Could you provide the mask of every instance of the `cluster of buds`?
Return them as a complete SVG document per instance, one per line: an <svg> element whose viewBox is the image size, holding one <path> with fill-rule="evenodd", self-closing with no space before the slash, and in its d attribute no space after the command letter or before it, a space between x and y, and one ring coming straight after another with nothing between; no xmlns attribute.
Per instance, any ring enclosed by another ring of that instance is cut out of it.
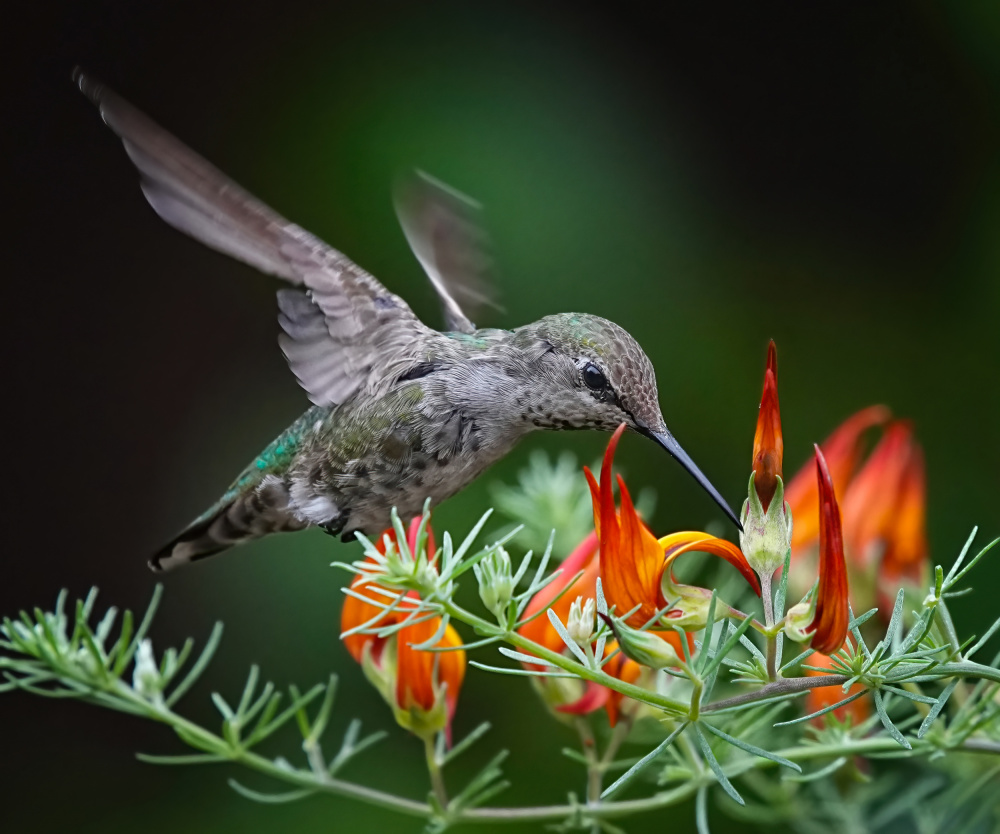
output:
<svg viewBox="0 0 1000 834"><path fill-rule="evenodd" d="M372 578L378 565L399 571L389 576L418 576L420 571L435 571L435 551L433 534L422 518L414 518L403 542L391 527L375 545L382 560L372 556L373 571L360 571L352 583L351 592L345 599L341 617L341 630L345 646L394 713L397 723L424 739L443 731L448 733L466 668L466 658L459 635L450 624L443 624L440 617L416 612L419 597L415 591L403 592L396 588L391 591ZM386 636L379 636L376 629L387 629Z"/></svg>

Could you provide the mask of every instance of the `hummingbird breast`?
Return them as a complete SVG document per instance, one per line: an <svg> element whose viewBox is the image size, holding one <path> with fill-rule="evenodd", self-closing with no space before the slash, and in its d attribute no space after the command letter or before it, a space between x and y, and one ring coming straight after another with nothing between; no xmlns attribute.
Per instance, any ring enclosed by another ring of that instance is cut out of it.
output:
<svg viewBox="0 0 1000 834"><path fill-rule="evenodd" d="M511 418L480 392L496 391L503 379L488 380L496 374L489 362L470 368L467 362L423 362L418 371L378 396L361 396L333 409L319 410L287 474L289 508L300 521L346 535L356 531L374 535L387 527L394 507L404 519L420 513L427 498L434 504L451 496L476 479L485 469L508 452L531 426Z"/></svg>

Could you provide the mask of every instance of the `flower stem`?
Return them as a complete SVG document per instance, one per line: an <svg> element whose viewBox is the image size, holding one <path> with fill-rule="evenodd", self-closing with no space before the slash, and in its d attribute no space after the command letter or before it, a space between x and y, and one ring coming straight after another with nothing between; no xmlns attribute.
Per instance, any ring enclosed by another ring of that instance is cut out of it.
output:
<svg viewBox="0 0 1000 834"><path fill-rule="evenodd" d="M433 735L424 736L426 762L432 789L435 798L442 809L446 809L448 805L448 798L441 767L437 757L435 739Z"/></svg>
<svg viewBox="0 0 1000 834"><path fill-rule="evenodd" d="M588 805L599 804L602 787L603 768L597 753L597 744L590 725L586 718L582 716L577 716L574 722L580 739L582 752L587 762L587 799Z"/></svg>
<svg viewBox="0 0 1000 834"><path fill-rule="evenodd" d="M765 619L765 625L768 630L766 641L766 667L768 678L772 682L777 680L778 676L777 669L777 635L771 631L774 624L774 610L772 588L773 574L761 575L761 596L763 604Z"/></svg>

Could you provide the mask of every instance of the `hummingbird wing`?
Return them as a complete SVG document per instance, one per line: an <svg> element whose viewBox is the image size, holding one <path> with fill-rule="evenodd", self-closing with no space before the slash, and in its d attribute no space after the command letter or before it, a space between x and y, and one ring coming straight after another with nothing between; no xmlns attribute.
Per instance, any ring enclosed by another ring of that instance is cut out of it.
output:
<svg viewBox="0 0 1000 834"><path fill-rule="evenodd" d="M487 251L488 238L479 221L482 205L422 171L416 171L396 184L394 199L397 215L407 241L437 292L443 305L447 330L471 334L476 329L469 317L486 305L495 306L489 276L492 260Z"/></svg>
<svg viewBox="0 0 1000 834"><path fill-rule="evenodd" d="M141 176L141 188L149 204L164 221L206 245L300 287L279 292L279 321L284 331L278 340L294 373L314 404L328 406L341 404L372 380L394 377L412 365L412 346L431 333L404 301L337 250L269 208L110 89L77 69L73 77L83 93L98 107L105 122L119 136Z"/></svg>

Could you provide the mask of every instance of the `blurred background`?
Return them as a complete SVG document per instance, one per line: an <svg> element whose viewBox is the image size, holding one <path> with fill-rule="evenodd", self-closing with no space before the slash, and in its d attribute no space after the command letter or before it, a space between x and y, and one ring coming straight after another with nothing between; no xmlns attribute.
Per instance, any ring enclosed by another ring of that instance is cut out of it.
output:
<svg viewBox="0 0 1000 834"><path fill-rule="evenodd" d="M72 65L83 64L268 203L339 248L408 300L427 323L441 324L436 303L395 222L388 190L395 175L418 166L482 201L493 240L506 312L479 323L510 327L565 309L602 314L632 330L657 367L663 410L675 435L735 507L744 494L767 340L778 341L787 473L848 414L877 401L912 419L927 452L931 557L948 563L976 523L988 537L1000 533L1000 7L992 4L883 3L820 8L748 4L580 3L202 2L23 3L7 15L5 59L15 61L2 91L3 188L7 205L4 377L7 541L0 580L0 614L52 603L61 586L80 596L97 584L104 604L142 608L156 581L144 564L148 554L215 499L245 463L308 405L276 346L275 282L204 248L165 226L145 205L121 146L69 80ZM181 752L164 728L89 707L17 695L0 697L0 792L8 831L241 831L420 830L420 823L329 798L270 808L251 804L226 788L227 769L157 768L135 762L133 752ZM426 790L420 746L401 732L338 642L340 584L328 563L358 551L312 531L254 543L164 579L166 596L153 636L158 651L223 619L227 632L216 661L185 705L192 718L215 722L208 692L234 693L254 661L274 683L307 685L341 673L338 732L353 714L393 734L355 775L377 786L421 796ZM558 753L574 737L547 717L525 683L470 670L455 725L460 735L488 717L495 726L483 752L510 747L508 803L550 803L583 786L581 774ZM707 497L670 461L633 436L618 453L632 483L659 492L653 529L696 529L721 518ZM596 433L536 436L435 515L436 527L462 533L489 503L489 481L512 481L532 449L569 450L590 462L607 440ZM974 573L977 592L954 612L960 634L980 632L995 615L1000 560ZM671 830L693 830L693 809L670 810ZM634 819L629 831L663 830L663 814ZM274 748L291 755L298 747L291 731ZM715 831L736 825L712 812Z"/></svg>

